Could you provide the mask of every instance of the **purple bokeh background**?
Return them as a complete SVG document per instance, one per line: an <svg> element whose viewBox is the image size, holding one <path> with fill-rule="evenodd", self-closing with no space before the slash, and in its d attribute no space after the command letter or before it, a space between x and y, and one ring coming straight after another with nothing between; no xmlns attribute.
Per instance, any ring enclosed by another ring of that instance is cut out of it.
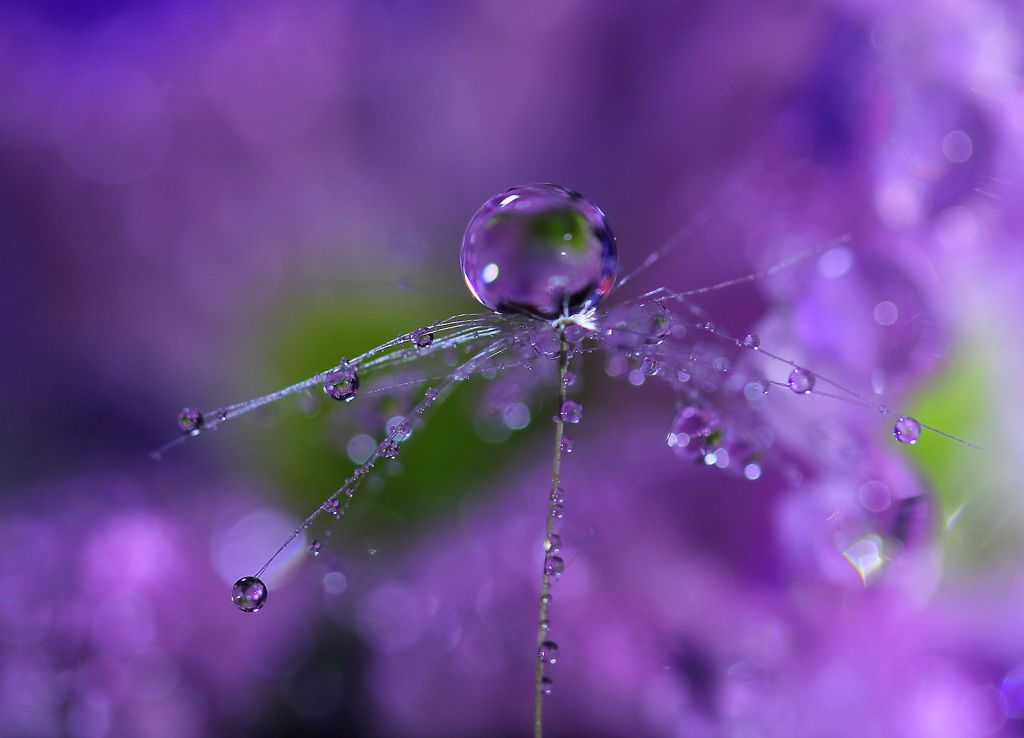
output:
<svg viewBox="0 0 1024 738"><path fill-rule="evenodd" d="M462 293L457 250L466 221L489 196L521 182L556 182L586 194L610 216L625 272L709 207L711 216L697 234L622 292L700 287L747 273L848 232L848 251L830 251L764 281L704 295L699 303L734 336L756 328L765 347L902 408L927 381L949 376L921 418L987 447L976 453L928 433L907 455L890 436L891 421L859 407L774 392L758 407L776 440L759 481L682 463L663 443L672 416L664 392L594 375L566 471L566 572L554 589L552 637L561 645L548 712L549 736L956 736L1024 734L1024 512L1020 504L1021 351L1024 10L1008 2L552 2L48 2L0 2L0 485L0 736L227 736L234 735L527 736L548 455L531 445L466 504L380 553L384 565L351 562L347 588L321 564L292 557L264 612L244 617L227 602L228 581L248 572L306 509L253 469L254 448L228 428L157 465L145 457L166 440L184 403L215 407L266 385L259 368L267 314L298 288Z"/></svg>

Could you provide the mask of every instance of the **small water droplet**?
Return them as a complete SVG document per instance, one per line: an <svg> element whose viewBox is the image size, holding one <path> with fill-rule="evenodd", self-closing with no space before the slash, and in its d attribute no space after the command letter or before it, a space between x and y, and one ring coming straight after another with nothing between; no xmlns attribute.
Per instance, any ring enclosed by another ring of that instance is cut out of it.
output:
<svg viewBox="0 0 1024 738"><path fill-rule="evenodd" d="M803 368L797 367L790 374L788 380L788 385L793 392L799 394L810 394L814 387L816 379L815 375L809 371Z"/></svg>
<svg viewBox="0 0 1024 738"><path fill-rule="evenodd" d="M399 445L395 440L387 439L381 443L378 450L381 456L388 459L392 459L396 458L399 452Z"/></svg>
<svg viewBox="0 0 1024 738"><path fill-rule="evenodd" d="M561 557L553 555L546 557L544 571L551 576L558 576L562 574L565 568L565 562Z"/></svg>
<svg viewBox="0 0 1024 738"><path fill-rule="evenodd" d="M539 648L538 654L541 661L551 664L556 663L559 648L556 642L549 640L544 640Z"/></svg>
<svg viewBox="0 0 1024 738"><path fill-rule="evenodd" d="M672 329L670 314L664 306L654 301L633 306L624 306L613 308L601 319L601 331L611 345L619 349L636 349L645 345L650 346L662 344L669 335Z"/></svg>
<svg viewBox="0 0 1024 738"><path fill-rule="evenodd" d="M553 533L548 536L545 546L547 551L553 553L559 552L562 544L562 541L560 535Z"/></svg>
<svg viewBox="0 0 1024 738"><path fill-rule="evenodd" d="M583 409L581 404L572 400L566 400L562 405L560 412L560 418L562 422L573 424L579 423L582 416Z"/></svg>
<svg viewBox="0 0 1024 738"><path fill-rule="evenodd" d="M658 374L660 370L660 365L658 361L651 357L645 357L641 363L641 371L648 376L654 376Z"/></svg>
<svg viewBox="0 0 1024 738"><path fill-rule="evenodd" d="M552 492L550 496L551 501L556 504L560 504L564 503L564 490L561 486L557 486Z"/></svg>
<svg viewBox="0 0 1024 738"><path fill-rule="evenodd" d="M551 594L547 592L547 594L542 595L540 599L542 604L548 605L552 602L553 598Z"/></svg>
<svg viewBox="0 0 1024 738"><path fill-rule="evenodd" d="M701 327L705 330L711 332L715 331L715 324L710 321L706 321Z"/></svg>
<svg viewBox="0 0 1024 738"><path fill-rule="evenodd" d="M561 338L559 334L550 328L546 328L535 332L530 335L530 342L533 349L536 354L545 358L554 358L560 355L561 347Z"/></svg>
<svg viewBox="0 0 1024 738"><path fill-rule="evenodd" d="M553 505L551 509L551 516L556 519L562 519L564 515L564 505L559 503Z"/></svg>
<svg viewBox="0 0 1024 738"><path fill-rule="evenodd" d="M337 499L331 499L323 505L322 509L326 512L330 514L335 516L339 515L340 507L340 501Z"/></svg>
<svg viewBox="0 0 1024 738"><path fill-rule="evenodd" d="M542 686L542 693L545 695L550 695L552 692L552 687L553 683L550 677L545 676L541 678Z"/></svg>
<svg viewBox="0 0 1024 738"><path fill-rule="evenodd" d="M372 556L377 554L377 549L373 548L369 548L371 549L368 549L368 554Z"/></svg>
<svg viewBox="0 0 1024 738"><path fill-rule="evenodd" d="M900 442L912 445L916 443L920 436L921 432L921 424L915 419L909 416L905 416L899 418L895 424L893 434Z"/></svg>
<svg viewBox="0 0 1024 738"><path fill-rule="evenodd" d="M566 371L563 380L563 384L566 389L570 389L576 385L577 379L576 375L572 372Z"/></svg>
<svg viewBox="0 0 1024 738"><path fill-rule="evenodd" d="M426 328L420 328L414 331L413 331L410 337L415 346L422 349L430 346L434 340L434 333Z"/></svg>
<svg viewBox="0 0 1024 738"><path fill-rule="evenodd" d="M228 413L227 408L220 408L216 410L215 409L214 414L218 422L219 421L223 421L227 419Z"/></svg>
<svg viewBox="0 0 1024 738"><path fill-rule="evenodd" d="M760 345L760 339L758 335L754 334L748 334L740 343L741 346L746 348L757 349Z"/></svg>
<svg viewBox="0 0 1024 738"><path fill-rule="evenodd" d="M338 369L327 374L324 380L324 391L332 398L339 401L351 402L358 392L360 383L357 373L342 361L342 366Z"/></svg>
<svg viewBox="0 0 1024 738"><path fill-rule="evenodd" d="M236 581L232 590L232 600L241 611L248 612L256 612L264 606L267 598L267 589L264 583L256 577L246 576Z"/></svg>
<svg viewBox="0 0 1024 738"><path fill-rule="evenodd" d="M546 618L539 621L539 627L543 630L549 630L551 625L551 621Z"/></svg>
<svg viewBox="0 0 1024 738"><path fill-rule="evenodd" d="M178 426L183 433L190 435L197 435L203 425L204 419L202 414L199 410L192 408L184 408L178 417Z"/></svg>
<svg viewBox="0 0 1024 738"><path fill-rule="evenodd" d="M308 546L308 550L313 556L317 556L319 553L322 545L320 541L315 540L311 540Z"/></svg>
<svg viewBox="0 0 1024 738"><path fill-rule="evenodd" d="M573 440L564 436L560 443L560 448L562 452L567 454L572 452L573 448Z"/></svg>

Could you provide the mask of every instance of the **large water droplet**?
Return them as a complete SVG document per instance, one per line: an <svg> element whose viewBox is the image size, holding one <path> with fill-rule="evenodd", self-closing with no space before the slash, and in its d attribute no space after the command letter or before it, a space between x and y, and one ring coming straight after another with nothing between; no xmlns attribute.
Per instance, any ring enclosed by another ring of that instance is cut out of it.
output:
<svg viewBox="0 0 1024 738"><path fill-rule="evenodd" d="M755 334L748 334L740 343L741 346L746 348L757 349L760 345L760 338Z"/></svg>
<svg viewBox="0 0 1024 738"><path fill-rule="evenodd" d="M798 367L791 372L788 379L788 385L794 393L803 394L809 394L813 389L816 379L814 374L807 370Z"/></svg>
<svg viewBox="0 0 1024 738"><path fill-rule="evenodd" d="M645 357L641 363L641 369L644 374L650 376L654 376L658 374L660 370L660 365L658 361L651 357Z"/></svg>
<svg viewBox="0 0 1024 738"><path fill-rule="evenodd" d="M562 574L565 568L565 562L561 557L554 555L548 555L545 560L545 565L544 569L546 574L553 576L557 576Z"/></svg>
<svg viewBox="0 0 1024 738"><path fill-rule="evenodd" d="M547 663L552 664L556 663L559 648L556 642L549 640L544 640L539 648L538 655L540 660Z"/></svg>
<svg viewBox="0 0 1024 738"><path fill-rule="evenodd" d="M479 301L494 312L523 314L544 319L573 314L596 305L612 286L618 269L615 240L604 215L598 208L577 193L557 185L535 184L512 188L489 199L472 218L464 236L461 254L461 266L468 288Z"/></svg>
<svg viewBox="0 0 1024 738"><path fill-rule="evenodd" d="M566 400L562 405L560 411L560 416L561 422L573 424L579 423L582 417L583 408L581 404L572 400Z"/></svg>
<svg viewBox="0 0 1024 738"><path fill-rule="evenodd" d="M324 380L324 391L335 400L349 402L353 400L358 392L360 383L357 373L343 363L340 368L327 374Z"/></svg>
<svg viewBox="0 0 1024 738"><path fill-rule="evenodd" d="M267 589L264 583L256 577L246 576L238 580L234 585L232 591L232 600L241 611L248 612L256 612L264 606L267 598Z"/></svg>
<svg viewBox="0 0 1024 738"><path fill-rule="evenodd" d="M414 331L411 335L412 342L419 348L427 348L434 342L434 333L426 328L421 328Z"/></svg>
<svg viewBox="0 0 1024 738"><path fill-rule="evenodd" d="M911 417L906 416L899 418L895 424L893 433L897 440L903 443L912 445L916 443L920 436L921 432L921 425L917 420Z"/></svg>
<svg viewBox="0 0 1024 738"><path fill-rule="evenodd" d="M184 408L178 417L178 425L181 431L186 434L193 435L197 434L203 425L204 421L203 415L199 410L192 408Z"/></svg>

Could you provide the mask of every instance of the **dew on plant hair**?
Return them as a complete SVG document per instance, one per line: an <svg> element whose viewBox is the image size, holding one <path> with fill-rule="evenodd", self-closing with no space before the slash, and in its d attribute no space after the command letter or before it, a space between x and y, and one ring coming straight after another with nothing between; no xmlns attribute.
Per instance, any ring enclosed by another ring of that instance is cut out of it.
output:
<svg viewBox="0 0 1024 738"><path fill-rule="evenodd" d="M545 547L548 552L553 553L560 551L562 543L561 536L555 533L551 533L545 542Z"/></svg>
<svg viewBox="0 0 1024 738"><path fill-rule="evenodd" d="M203 415L199 410L192 408L184 408L178 417L178 427L183 433L191 435L198 434L204 423L204 419Z"/></svg>
<svg viewBox="0 0 1024 738"><path fill-rule="evenodd" d="M915 419L909 416L899 417L895 424L893 433L894 437L902 443L912 445L916 443L920 436L921 432L921 424Z"/></svg>
<svg viewBox="0 0 1024 738"><path fill-rule="evenodd" d="M356 371L346 364L344 359L339 368L326 374L323 383L324 391L332 398L339 401L350 402L356 397L360 387L360 380Z"/></svg>
<svg viewBox="0 0 1024 738"><path fill-rule="evenodd" d="M493 197L484 204L471 219L465 233L461 253L461 266L467 286L476 299L494 312L517 314L543 319L572 315L596 306L612 287L617 271L617 254L614 236L601 210L577 193L560 186L549 184L534 184L512 188Z"/></svg>
<svg viewBox="0 0 1024 738"><path fill-rule="evenodd" d="M562 405L560 411L559 418L563 423L578 424L582 418L583 409L581 404L573 400L566 400Z"/></svg>
<svg viewBox="0 0 1024 738"><path fill-rule="evenodd" d="M815 375L808 370L798 367L790 372L787 383L789 387L794 393L801 394L810 394L815 385L816 379Z"/></svg>
<svg viewBox="0 0 1024 738"><path fill-rule="evenodd" d="M645 357L641 363L641 371L648 376L654 376L658 374L660 370L660 365L658 361L651 357Z"/></svg>
<svg viewBox="0 0 1024 738"><path fill-rule="evenodd" d="M541 661L550 664L554 664L556 663L559 647L557 643L551 640L544 640L541 644L538 650L538 656Z"/></svg>
<svg viewBox="0 0 1024 738"><path fill-rule="evenodd" d="M546 557L544 569L547 574L551 576L560 576L563 572L565 568L565 563L563 559L556 555L550 555Z"/></svg>
<svg viewBox="0 0 1024 738"><path fill-rule="evenodd" d="M422 349L427 348L434 342L434 333L427 328L421 328L414 331L411 335L411 339L415 346Z"/></svg>
<svg viewBox="0 0 1024 738"><path fill-rule="evenodd" d="M232 600L242 612L257 612L263 607L267 599L267 586L256 576L245 576L236 581L232 590Z"/></svg>

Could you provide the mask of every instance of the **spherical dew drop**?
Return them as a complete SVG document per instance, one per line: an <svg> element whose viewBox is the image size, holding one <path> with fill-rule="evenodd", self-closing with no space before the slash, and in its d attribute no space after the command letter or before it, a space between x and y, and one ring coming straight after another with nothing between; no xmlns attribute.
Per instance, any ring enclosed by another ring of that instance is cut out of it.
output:
<svg viewBox="0 0 1024 738"><path fill-rule="evenodd" d="M259 578L252 576L244 576L233 585L232 594L232 600L242 612L257 612L263 607L267 599L267 587Z"/></svg>
<svg viewBox="0 0 1024 738"><path fill-rule="evenodd" d="M893 436L902 443L912 445L916 443L920 436L921 432L921 425L917 420L911 417L905 416L900 418L895 422Z"/></svg>
<svg viewBox="0 0 1024 738"><path fill-rule="evenodd" d="M360 385L358 374L353 369L342 362L342 366L338 369L327 374L324 379L324 391L332 398L339 401L351 402L357 395Z"/></svg>
<svg viewBox="0 0 1024 738"><path fill-rule="evenodd" d="M204 418L202 414L199 410L192 408L184 408L178 417L178 425L180 429L184 434L193 435L198 434L204 423Z"/></svg>
<svg viewBox="0 0 1024 738"><path fill-rule="evenodd" d="M464 236L461 254L462 271L469 290L485 306L495 312L525 315L546 320L576 314L597 305L613 286L617 271L617 253L615 239L602 211L576 192L554 184L533 184L512 188L491 198L473 216Z"/></svg>
<svg viewBox="0 0 1024 738"><path fill-rule="evenodd" d="M426 328L421 328L414 331L411 335L411 339L415 346L422 349L427 348L434 342L434 333Z"/></svg>
<svg viewBox="0 0 1024 738"><path fill-rule="evenodd" d="M816 378L814 374L807 370L798 367L791 372L788 379L788 385L793 392L799 394L810 394L815 385Z"/></svg>

